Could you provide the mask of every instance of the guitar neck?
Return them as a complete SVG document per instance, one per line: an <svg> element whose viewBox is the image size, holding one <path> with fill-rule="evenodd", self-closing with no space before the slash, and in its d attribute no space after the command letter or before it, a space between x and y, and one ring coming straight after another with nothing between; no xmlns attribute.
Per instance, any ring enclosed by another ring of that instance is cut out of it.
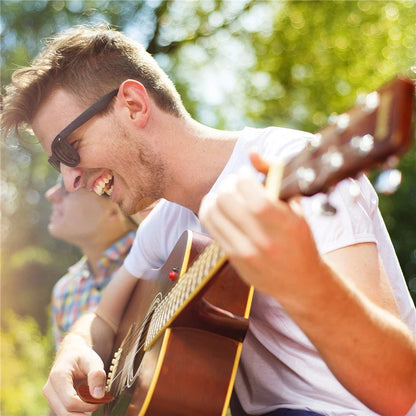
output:
<svg viewBox="0 0 416 416"><path fill-rule="evenodd" d="M192 265L163 299L159 305L155 308L149 327L144 347L145 351L152 346L154 342L181 312L200 292L205 287L209 281L227 261L225 254L215 241L202 252Z"/></svg>
<svg viewBox="0 0 416 416"><path fill-rule="evenodd" d="M398 156L408 150L412 143L412 120L414 104L415 85L409 78L398 77L380 89L370 93L358 100L358 104L346 113L333 117L331 123L316 133L306 149L294 158L285 167L279 196L283 201L298 195L310 196L320 192L325 192L341 180L350 177L354 177L363 170L368 170L381 163L393 158L398 160Z"/></svg>

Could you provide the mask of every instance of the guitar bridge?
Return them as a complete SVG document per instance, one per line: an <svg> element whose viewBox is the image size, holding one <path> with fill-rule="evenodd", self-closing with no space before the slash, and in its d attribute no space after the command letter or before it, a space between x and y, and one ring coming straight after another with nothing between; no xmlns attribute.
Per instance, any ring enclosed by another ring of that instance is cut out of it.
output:
<svg viewBox="0 0 416 416"><path fill-rule="evenodd" d="M107 378L106 389L107 392L109 392L113 381L115 376L118 365L122 351L122 350L121 346L115 353L113 358L112 361Z"/></svg>

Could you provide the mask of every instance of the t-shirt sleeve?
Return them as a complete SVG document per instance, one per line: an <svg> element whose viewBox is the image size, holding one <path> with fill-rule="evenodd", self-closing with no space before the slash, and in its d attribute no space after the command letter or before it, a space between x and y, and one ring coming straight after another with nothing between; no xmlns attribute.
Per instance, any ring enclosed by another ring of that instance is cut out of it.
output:
<svg viewBox="0 0 416 416"><path fill-rule="evenodd" d="M145 220L140 225L131 249L124 261L124 265L129 273L136 277L144 279L151 278L152 274L147 274L148 270L159 268L163 265L183 232L188 228L198 231L198 224L197 217L190 211L183 207L165 200L161 200Z"/></svg>
<svg viewBox="0 0 416 416"><path fill-rule="evenodd" d="M365 175L361 175L357 180L349 178L338 183L333 192L328 195L328 202L337 209L335 215L329 216L319 212L319 207L325 199L325 195L319 194L312 197L308 197L302 198L302 205L307 219L315 239L318 249L321 254L329 252L340 248L359 243L372 242L376 242L376 237L374 227L374 220L378 211L378 197L374 189L368 179ZM354 193L354 197L351 191L352 187L359 189L359 193Z"/></svg>
<svg viewBox="0 0 416 416"><path fill-rule="evenodd" d="M152 269L152 258L155 256L151 255L155 252L153 245L157 244L154 240L154 238L147 240L146 236L146 232L144 232L145 225L144 221L140 226L136 234L133 244L129 253L126 257L124 261L124 265L128 272L134 276L138 278L142 278L146 270Z"/></svg>

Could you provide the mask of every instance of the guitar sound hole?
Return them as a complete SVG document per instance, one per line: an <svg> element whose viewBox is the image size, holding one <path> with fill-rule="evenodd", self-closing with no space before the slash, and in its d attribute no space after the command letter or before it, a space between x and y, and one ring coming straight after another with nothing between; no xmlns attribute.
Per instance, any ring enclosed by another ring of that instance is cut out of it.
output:
<svg viewBox="0 0 416 416"><path fill-rule="evenodd" d="M128 373L126 381L126 385L130 388L134 383L140 373L140 369L142 362L144 354L144 346L149 327L154 311L153 308L146 317L145 321L142 323L140 332L132 349L130 358L129 362L133 363Z"/></svg>

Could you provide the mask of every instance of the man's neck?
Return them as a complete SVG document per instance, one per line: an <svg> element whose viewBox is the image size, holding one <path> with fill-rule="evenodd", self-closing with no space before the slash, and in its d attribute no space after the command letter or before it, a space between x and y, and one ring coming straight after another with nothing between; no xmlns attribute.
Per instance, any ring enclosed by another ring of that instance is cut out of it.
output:
<svg viewBox="0 0 416 416"><path fill-rule="evenodd" d="M165 154L165 160L169 160L168 185L165 190L164 198L186 207L194 212L198 213L202 198L209 192L226 165L232 153L241 132L217 130L203 125L191 119L182 120L177 118L170 126L170 136L163 147Z"/></svg>

